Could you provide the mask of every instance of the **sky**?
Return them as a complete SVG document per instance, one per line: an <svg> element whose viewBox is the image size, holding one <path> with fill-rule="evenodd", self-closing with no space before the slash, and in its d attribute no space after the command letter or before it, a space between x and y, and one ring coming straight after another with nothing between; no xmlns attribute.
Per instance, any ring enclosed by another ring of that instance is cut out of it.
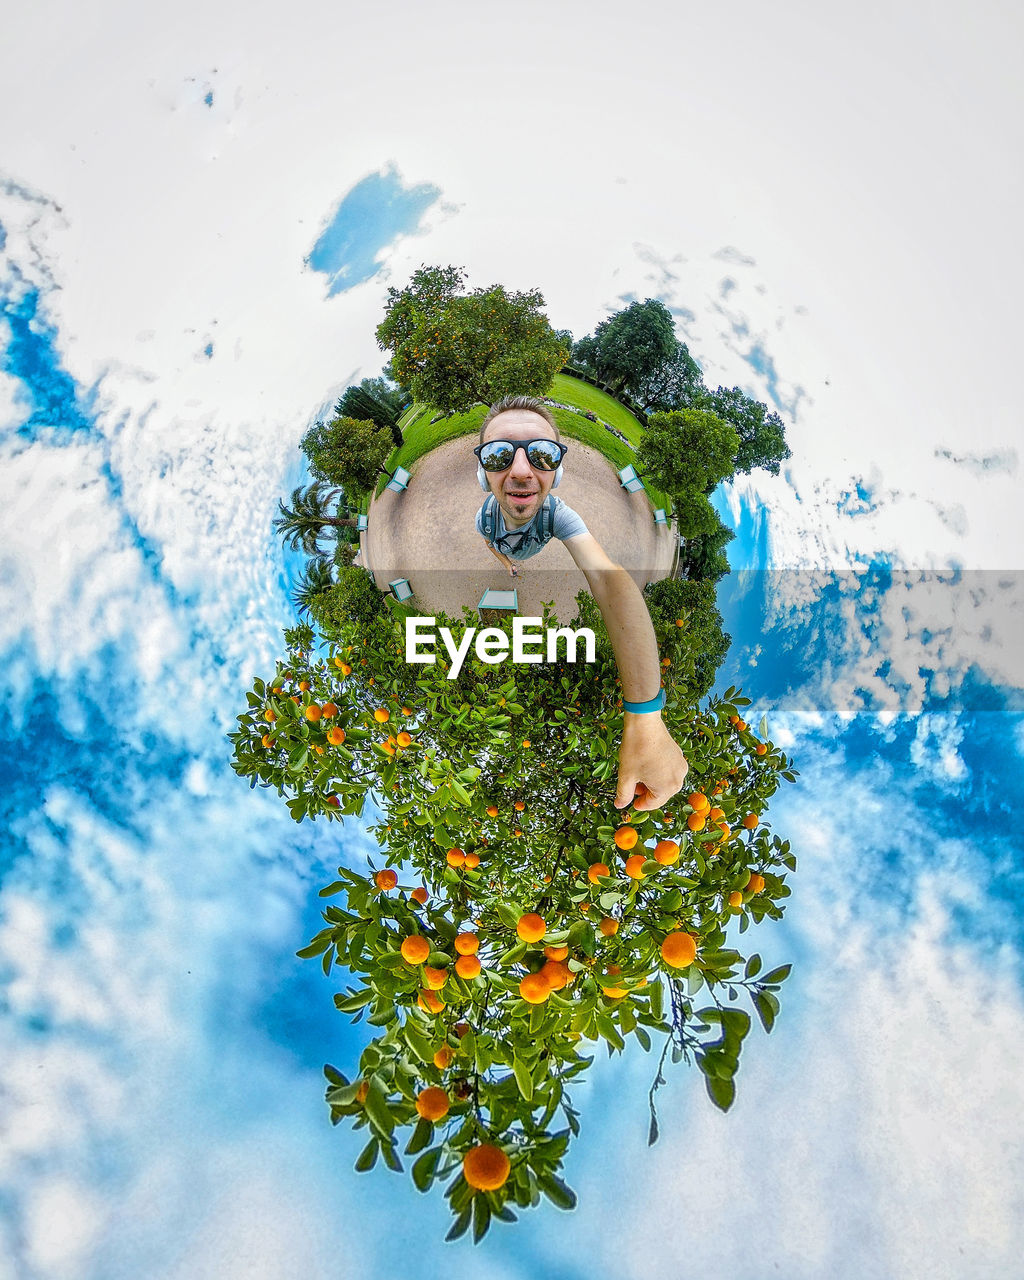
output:
<svg viewBox="0 0 1024 1280"><path fill-rule="evenodd" d="M1021 856L1022 673L1020 431L1015 382L1021 289L1019 17L1002 6L640 5L396 6L193 4L44 3L9 11L0 62L0 692L7 728L0 745L0 1280L283 1280L406 1272L410 1240L427 1274L576 1277L610 1266L638 1280L700 1267L726 1279L1024 1275ZM541 289L553 324L581 336L632 298L661 297L711 385L740 385L783 415L793 456L779 476L745 476L715 498L737 533L721 604L734 642L720 680L741 683L801 772L771 814L801 860L786 918L757 941L767 963L794 962L775 1032L748 1040L734 1108L723 1117L684 1070L660 1094L661 1141L647 1149L646 1093L654 1064L640 1053L597 1063L579 1098L584 1128L564 1171L581 1202L569 1215L547 1204L478 1246L442 1244L447 1207L385 1170L353 1174L359 1137L327 1123L321 1065L355 1060L360 1039L333 1009L333 984L293 954L318 927L317 890L341 863L363 866L372 841L358 825L311 830L230 773L226 739L252 676L273 667L294 571L270 529L277 502L299 481L301 433L353 380L380 372L374 333L386 291L423 263L464 265L471 284Z"/></svg>

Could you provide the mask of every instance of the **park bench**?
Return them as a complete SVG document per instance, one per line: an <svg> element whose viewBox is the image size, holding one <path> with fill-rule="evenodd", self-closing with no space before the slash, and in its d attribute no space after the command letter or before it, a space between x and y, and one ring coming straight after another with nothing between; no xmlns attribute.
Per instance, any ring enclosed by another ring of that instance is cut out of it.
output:
<svg viewBox="0 0 1024 1280"><path fill-rule="evenodd" d="M482 595L477 607L480 614L486 609L518 612L518 598L516 589L487 589Z"/></svg>
<svg viewBox="0 0 1024 1280"><path fill-rule="evenodd" d="M630 464L617 472L621 485L629 492L634 492L643 491L645 487L642 479L636 471L634 465Z"/></svg>
<svg viewBox="0 0 1024 1280"><path fill-rule="evenodd" d="M411 473L401 467L397 467L390 481L386 484L385 489L400 493L406 489L411 478Z"/></svg>

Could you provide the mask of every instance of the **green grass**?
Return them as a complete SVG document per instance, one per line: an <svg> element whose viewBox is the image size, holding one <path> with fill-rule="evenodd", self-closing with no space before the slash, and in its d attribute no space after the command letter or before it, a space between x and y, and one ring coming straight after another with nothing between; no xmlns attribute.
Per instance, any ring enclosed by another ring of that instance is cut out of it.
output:
<svg viewBox="0 0 1024 1280"><path fill-rule="evenodd" d="M560 373L555 376L547 394L554 400L592 412L626 436L630 443L626 443L605 429L601 422L593 422L570 409L554 408L553 412L561 434L598 450L619 470L635 460L635 447L643 437L644 427L625 407L606 393L569 375ZM405 441L401 448L393 450L385 465L390 473L399 466L411 471L413 463L447 441L478 432L487 407L479 404L467 412L431 423L437 411L421 404L413 404L399 420ZM671 509L671 500L667 495L648 487L647 494L653 508ZM388 480L382 476L375 491L379 496Z"/></svg>
<svg viewBox="0 0 1024 1280"><path fill-rule="evenodd" d="M570 375L559 373L555 377L547 394L553 399L573 405L583 410L589 410L624 434L634 445L638 445L643 436L644 428L628 409L608 394ZM610 433L604 432L605 436L614 440Z"/></svg>

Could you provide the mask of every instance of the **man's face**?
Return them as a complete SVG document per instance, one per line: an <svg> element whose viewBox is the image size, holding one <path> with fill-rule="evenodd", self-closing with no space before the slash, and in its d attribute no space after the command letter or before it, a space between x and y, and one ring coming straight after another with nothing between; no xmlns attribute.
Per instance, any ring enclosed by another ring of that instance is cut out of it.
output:
<svg viewBox="0 0 1024 1280"><path fill-rule="evenodd" d="M546 499L554 480L555 472L536 469L530 465L525 450L517 449L512 465L504 472L485 472L488 482L509 527L521 527L533 519ZM525 441L533 439L556 439L556 434L544 418L530 410L506 410L491 421L484 435L484 443L494 440Z"/></svg>

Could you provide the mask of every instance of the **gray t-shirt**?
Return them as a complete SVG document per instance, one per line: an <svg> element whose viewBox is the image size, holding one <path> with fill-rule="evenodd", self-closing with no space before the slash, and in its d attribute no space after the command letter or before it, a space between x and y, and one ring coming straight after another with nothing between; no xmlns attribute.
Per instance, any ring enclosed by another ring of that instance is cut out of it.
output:
<svg viewBox="0 0 1024 1280"><path fill-rule="evenodd" d="M495 500L496 518L494 544L498 551L515 560L524 560L538 553L549 539L542 538L540 530L543 507L528 525L509 531L506 527L502 513ZM589 532L581 516L555 495L551 536L563 541ZM483 535L483 516L486 500L476 514L476 531Z"/></svg>

